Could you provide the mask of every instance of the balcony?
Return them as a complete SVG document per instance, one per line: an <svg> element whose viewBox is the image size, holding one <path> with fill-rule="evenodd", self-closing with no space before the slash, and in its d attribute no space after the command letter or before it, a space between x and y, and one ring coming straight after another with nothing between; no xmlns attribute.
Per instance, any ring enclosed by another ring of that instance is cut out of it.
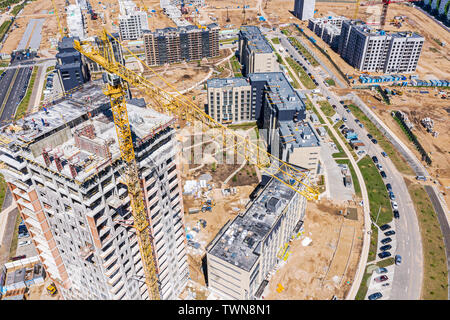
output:
<svg viewBox="0 0 450 320"><path fill-rule="evenodd" d="M112 244L108 249L101 253L100 256L103 260L104 259L113 251L115 247Z"/></svg>
<svg viewBox="0 0 450 320"><path fill-rule="evenodd" d="M26 201L22 198L21 198L16 202L19 204L24 207L25 207L34 212L34 209L30 202Z"/></svg>
<svg viewBox="0 0 450 320"><path fill-rule="evenodd" d="M114 278L110 278L106 281L111 285L113 285L120 277L121 279L122 273L118 271L114 271L117 272L113 277ZM113 274L112 272L111 274Z"/></svg>
<svg viewBox="0 0 450 320"><path fill-rule="evenodd" d="M111 264L115 262L117 263L117 260L118 258L115 254L113 255L109 259L104 261L103 264L104 268L106 268L107 269Z"/></svg>
<svg viewBox="0 0 450 320"><path fill-rule="evenodd" d="M123 292L124 290L124 280L120 280L114 287L112 287L110 291L114 294L115 297L118 296L116 297L120 296L122 290Z"/></svg>
<svg viewBox="0 0 450 320"><path fill-rule="evenodd" d="M101 215L97 220L94 216L95 224L96 222L96 227L98 227L109 218L108 217L106 214Z"/></svg>

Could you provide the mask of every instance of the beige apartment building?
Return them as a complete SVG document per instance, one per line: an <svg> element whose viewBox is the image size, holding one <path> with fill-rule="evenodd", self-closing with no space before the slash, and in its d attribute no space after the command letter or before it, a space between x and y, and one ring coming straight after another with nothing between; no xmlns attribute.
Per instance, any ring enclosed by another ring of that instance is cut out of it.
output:
<svg viewBox="0 0 450 320"><path fill-rule="evenodd" d="M253 119L252 114L252 88L249 82L246 78L230 78L222 79L219 78L215 79L211 79L207 81L208 110L208 114L217 121L226 124L240 122L250 121Z"/></svg>
<svg viewBox="0 0 450 320"><path fill-rule="evenodd" d="M282 260L286 254L290 239L297 234L302 225L306 207L306 198L288 187L277 179L272 178L245 212L240 213L223 227L207 248L207 260L208 286L211 291L224 299L246 300L259 298L270 278L270 274L278 262ZM283 179L282 175L277 176Z"/></svg>

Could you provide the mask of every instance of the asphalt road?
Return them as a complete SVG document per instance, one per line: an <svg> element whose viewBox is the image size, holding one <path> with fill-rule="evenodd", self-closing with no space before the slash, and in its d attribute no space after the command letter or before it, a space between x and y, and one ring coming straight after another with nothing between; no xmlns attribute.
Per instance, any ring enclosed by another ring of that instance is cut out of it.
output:
<svg viewBox="0 0 450 320"><path fill-rule="evenodd" d="M0 117L0 121L6 121L14 117L17 107L20 102L25 95L28 86L28 82L30 78L32 71L33 66L28 68L21 68L16 71L17 73L14 83L10 83L11 89L2 113ZM8 90L8 88L1 88L0 90Z"/></svg>
<svg viewBox="0 0 450 320"><path fill-rule="evenodd" d="M314 75L324 96L330 97L329 102L337 106L336 112L340 115L340 119L344 116L348 119L347 124L350 128L354 128L361 140L366 144L370 156L376 155L387 175L384 183L391 183L399 207L400 219L394 219L396 234L396 251L391 255L400 254L402 257L402 264L395 266L395 274L390 295L390 299L419 300L422 285L423 265L423 259L421 237L417 218L414 207L402 175L398 171L390 159L381 156L382 149L378 144L374 145L367 137L367 133L365 129L359 127L354 121L353 115L347 113L343 107L339 102L340 98L327 88L323 82L323 78L310 64L306 64L307 71ZM282 44L294 58L304 61L297 51L291 46L285 36L280 33L278 36ZM371 208L371 210L378 210L378 208Z"/></svg>

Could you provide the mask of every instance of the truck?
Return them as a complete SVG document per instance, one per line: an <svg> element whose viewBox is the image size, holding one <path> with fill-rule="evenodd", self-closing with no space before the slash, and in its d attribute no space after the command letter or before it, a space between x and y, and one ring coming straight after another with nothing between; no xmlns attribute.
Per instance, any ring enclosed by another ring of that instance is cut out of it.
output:
<svg viewBox="0 0 450 320"><path fill-rule="evenodd" d="M57 291L56 287L54 283L52 283L47 287L47 291L50 296L55 296L57 292Z"/></svg>

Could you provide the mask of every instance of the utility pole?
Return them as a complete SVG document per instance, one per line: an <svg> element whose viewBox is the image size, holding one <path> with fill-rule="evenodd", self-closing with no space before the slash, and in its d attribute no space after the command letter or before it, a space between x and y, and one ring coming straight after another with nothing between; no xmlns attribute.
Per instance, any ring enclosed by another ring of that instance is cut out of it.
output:
<svg viewBox="0 0 450 320"><path fill-rule="evenodd" d="M228 7L226 7L227 9L227 17L226 22L230 22L229 14Z"/></svg>

